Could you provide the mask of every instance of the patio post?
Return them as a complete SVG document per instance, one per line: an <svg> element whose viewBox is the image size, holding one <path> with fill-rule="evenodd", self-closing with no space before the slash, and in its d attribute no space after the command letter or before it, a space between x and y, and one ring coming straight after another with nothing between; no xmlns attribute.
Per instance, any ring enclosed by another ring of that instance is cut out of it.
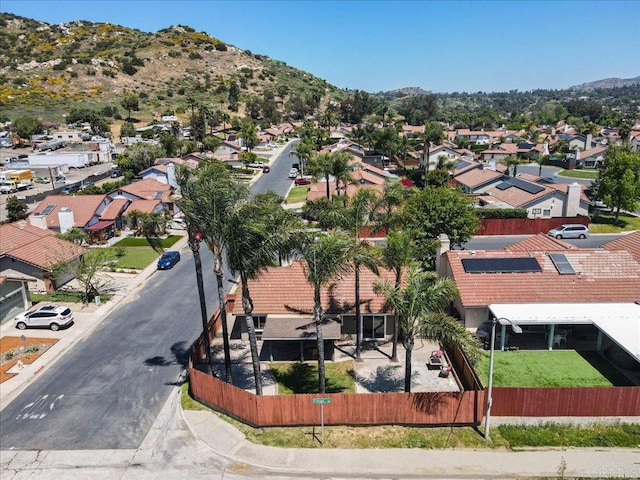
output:
<svg viewBox="0 0 640 480"><path fill-rule="evenodd" d="M517 334L522 333L522 329L516 324L505 318L494 318L492 322L490 348L489 371L488 375L487 398L486 404L485 421L484 437L487 442L490 438L489 434L490 424L490 417L492 402L493 374L494 368L496 324L500 323L502 327L502 342L504 341L506 325L511 325L513 332Z"/></svg>

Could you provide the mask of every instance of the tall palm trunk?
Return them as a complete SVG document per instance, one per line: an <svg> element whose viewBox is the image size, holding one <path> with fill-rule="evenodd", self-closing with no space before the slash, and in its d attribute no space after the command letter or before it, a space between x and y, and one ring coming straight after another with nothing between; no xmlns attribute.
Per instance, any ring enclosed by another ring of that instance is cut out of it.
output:
<svg viewBox="0 0 640 480"><path fill-rule="evenodd" d="M397 314L394 314L394 318L392 340L392 349L391 362L398 362L397 346L398 342L399 330L399 319ZM401 281L402 269L398 268L395 273L395 288L399 289L401 285Z"/></svg>
<svg viewBox="0 0 640 480"><path fill-rule="evenodd" d="M195 267L198 292L203 330L203 339L205 351L205 357L209 374L212 374L211 365L211 348L209 338L208 325L208 321L203 280L202 266L199 241L194 236L192 231L189 231L188 243L193 255Z"/></svg>
<svg viewBox="0 0 640 480"><path fill-rule="evenodd" d="M403 342L405 349L405 380L404 391L407 393L411 393L412 361L411 363L412 352L414 344L414 340L412 336L407 335Z"/></svg>
<svg viewBox="0 0 640 480"><path fill-rule="evenodd" d="M225 381L228 383L233 383L232 379L231 362L228 327L227 323L226 306L224 296L222 258L222 253L219 245L215 244L213 247L214 257L214 273L216 277L218 298L220 307L220 316L222 327L225 370Z"/></svg>
<svg viewBox="0 0 640 480"><path fill-rule="evenodd" d="M320 393L325 393L325 376L324 353L324 345L322 321L323 312L321 304L320 287L316 286L314 289L314 320L316 328L318 355L318 388Z"/></svg>
<svg viewBox="0 0 640 480"><path fill-rule="evenodd" d="M255 327L252 315L253 305L247 283L247 278L241 278L242 284L242 302L245 315L246 326L249 338L252 361L256 391L257 396L263 394L262 388L260 364Z"/></svg>
<svg viewBox="0 0 640 480"><path fill-rule="evenodd" d="M330 193L329 178L329 174L325 175L326 185L326 195L329 200L331 197Z"/></svg>
<svg viewBox="0 0 640 480"><path fill-rule="evenodd" d="M360 305L360 265L356 261L354 270L355 276L355 302L356 324L356 348L355 357L356 361L361 361L361 355L363 335L363 320Z"/></svg>

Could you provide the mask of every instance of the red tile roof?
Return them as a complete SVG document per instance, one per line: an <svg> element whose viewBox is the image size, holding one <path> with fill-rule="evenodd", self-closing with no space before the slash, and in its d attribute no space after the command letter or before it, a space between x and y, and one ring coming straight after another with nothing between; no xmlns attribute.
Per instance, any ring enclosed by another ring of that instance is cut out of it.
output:
<svg viewBox="0 0 640 480"><path fill-rule="evenodd" d="M62 261L68 261L84 253L84 249L72 243L57 238L52 231L35 227L25 222L16 222L0 225L0 255L5 255L46 270L50 270L51 266Z"/></svg>
<svg viewBox="0 0 640 480"><path fill-rule="evenodd" d="M558 250L558 253L563 253L577 274L565 275L559 274L548 254L542 251L528 252L525 256L522 251L482 251L454 250L445 252L446 261L450 266L453 277L458 287L461 301L465 307L475 307L486 306L492 303L617 302L631 302L640 301L640 265L628 251L582 250ZM461 261L465 258L520 258L524 256L536 258L543 271L532 273L466 273Z"/></svg>
<svg viewBox="0 0 640 480"><path fill-rule="evenodd" d="M504 176L502 173L489 169L474 168L458 175L454 177L454 182L471 188L475 188L484 185L501 178Z"/></svg>
<svg viewBox="0 0 640 480"><path fill-rule="evenodd" d="M106 195L49 195L38 204L31 215L41 214L47 206L54 206L46 216L47 228L60 228L58 213L61 207L68 207L73 213L74 225L79 228L84 228L87 223L96 215L101 205L106 200Z"/></svg>
<svg viewBox="0 0 640 480"><path fill-rule="evenodd" d="M115 220L123 211L127 205L131 201L125 198L116 198L107 205L101 214L101 220Z"/></svg>
<svg viewBox="0 0 640 480"><path fill-rule="evenodd" d="M578 248L568 243L550 236L543 233L539 233L519 242L506 247L505 250L517 252L516 251L524 252L535 251L539 252L577 249Z"/></svg>
<svg viewBox="0 0 640 480"><path fill-rule="evenodd" d="M120 187L120 190L136 196L141 199L150 200L159 200L168 201L171 194L171 186L151 178L149 178Z"/></svg>
<svg viewBox="0 0 640 480"><path fill-rule="evenodd" d="M640 263L640 230L627 234L616 239L606 243L602 245L602 248L609 250L625 250L630 252L636 260Z"/></svg>
<svg viewBox="0 0 640 480"><path fill-rule="evenodd" d="M254 305L254 314L292 314L311 315L313 311L313 286L307 282L303 265L301 261L294 261L291 266L279 267L274 267L261 274L258 279L249 281L249 288ZM354 274L350 272L322 291L322 305L327 313L346 313L355 311ZM361 272L361 309L363 313L373 313L385 311L383 298L373 294L373 284L382 279L389 279L392 283L395 277L392 271L381 269L379 277L364 268ZM241 289L239 285L233 312L236 315L243 315L241 296Z"/></svg>
<svg viewBox="0 0 640 480"><path fill-rule="evenodd" d="M134 200L129 206L126 210L127 213L135 210L141 213L150 213L154 212L157 206L162 202L159 200Z"/></svg>

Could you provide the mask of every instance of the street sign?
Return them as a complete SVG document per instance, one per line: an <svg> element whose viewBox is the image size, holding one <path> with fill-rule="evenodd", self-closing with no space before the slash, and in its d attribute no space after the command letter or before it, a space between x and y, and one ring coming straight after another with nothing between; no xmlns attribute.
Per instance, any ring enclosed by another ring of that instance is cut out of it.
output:
<svg viewBox="0 0 640 480"><path fill-rule="evenodd" d="M313 401L314 404L327 404L331 403L331 399L329 398L314 398Z"/></svg>

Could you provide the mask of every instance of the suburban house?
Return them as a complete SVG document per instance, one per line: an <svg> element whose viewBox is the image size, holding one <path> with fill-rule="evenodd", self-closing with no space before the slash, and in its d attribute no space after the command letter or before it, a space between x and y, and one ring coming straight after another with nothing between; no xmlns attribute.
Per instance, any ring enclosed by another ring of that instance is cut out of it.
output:
<svg viewBox="0 0 640 480"><path fill-rule="evenodd" d="M511 136L518 135L518 131L504 129L500 129L493 131L462 129L457 129L455 132L455 140L463 139L472 144L481 145L487 145L499 142L501 139L505 139L508 137L515 138Z"/></svg>
<svg viewBox="0 0 640 480"><path fill-rule="evenodd" d="M365 163L359 162L354 170L351 174L354 180L345 186L340 184L340 193L345 194L350 198L354 195L356 191L362 188L373 188L383 193L385 186L388 182L397 180L397 176L386 171ZM319 198L326 197L326 180L321 179L316 183L311 184L306 197L307 201L315 200ZM336 189L335 180L329 180L329 188L332 195L334 194Z"/></svg>
<svg viewBox="0 0 640 480"><path fill-rule="evenodd" d="M469 328L477 328L492 318L505 318L521 326L527 333L538 334L541 340L550 350L567 342L566 336L573 331L592 339L595 350L622 349L636 361L640 361L640 300L640 264L629 250L573 249L561 242L541 234L499 251L450 250L447 236L441 236L441 245L437 255L437 269L439 276L454 279L460 293L453 306L464 325ZM509 340L502 327L502 346Z"/></svg>
<svg viewBox="0 0 640 480"><path fill-rule="evenodd" d="M313 287L306 279L303 262L295 261L287 266L273 267L262 273L257 279L248 281L254 307L253 316L256 332L263 342L262 359L311 360L317 357L317 340L313 318ZM322 290L322 304L327 320L323 325L326 359L332 359L336 341L341 340L355 339L356 331L355 310L354 273L349 273ZM393 316L386 306L384 299L373 293L373 286L376 281L387 279L393 283L394 272L382 269L379 277L364 268L360 275L360 300L363 319L363 339L368 340L380 340L390 338L393 332ZM238 287L232 313L236 319L232 335L247 338L241 293L243 289Z"/></svg>
<svg viewBox="0 0 640 480"><path fill-rule="evenodd" d="M465 168L458 174L454 175L451 183L455 186L459 186L463 188L464 193L469 194L481 194L493 187L503 182L505 178L504 174L481 164L477 164L477 167L471 168Z"/></svg>
<svg viewBox="0 0 640 480"><path fill-rule="evenodd" d="M174 204L172 195L173 191L173 187L167 183L163 183L153 178L148 178L140 181L119 187L115 191L108 194L108 199L113 200L120 198L125 198L133 202L140 200L144 200L153 201L156 206L153 211L167 211L172 214L177 213L177 208Z"/></svg>
<svg viewBox="0 0 640 480"><path fill-rule="evenodd" d="M477 197L479 207L496 208L523 208L527 210L529 218L541 218L587 216L590 202L584 191L584 187L577 183L569 184L550 184L542 182L538 183L527 179L532 178L543 180L539 177L528 175L519 175L515 177L506 177L499 183L483 190L481 195Z"/></svg>
<svg viewBox="0 0 640 480"><path fill-rule="evenodd" d="M549 151L548 144L545 143L541 144L526 142L522 142L520 143L503 143L494 148L489 149L481 152L480 154L482 161L502 161L511 156L532 160L542 155L549 155Z"/></svg>
<svg viewBox="0 0 640 480"><path fill-rule="evenodd" d="M227 140L223 140L215 151L212 157L225 162L238 161L238 154L243 150L239 142Z"/></svg>
<svg viewBox="0 0 640 480"><path fill-rule="evenodd" d="M106 195L49 195L38 204L29 217L30 224L43 229L49 229L56 233L65 233L75 227L84 230L100 222L102 213L111 200Z"/></svg>
<svg viewBox="0 0 640 480"><path fill-rule="evenodd" d="M606 146L598 146L591 148L584 151L576 151L576 160L577 164L584 166L586 168L596 168L604 163L604 156L606 152Z"/></svg>
<svg viewBox="0 0 640 480"><path fill-rule="evenodd" d="M572 134L563 136L565 140L568 140L569 148L573 150L583 150L583 151L591 149L594 145L593 138L593 134L583 134L576 133Z"/></svg>
<svg viewBox="0 0 640 480"><path fill-rule="evenodd" d="M79 261L85 250L81 247L72 243L57 238L52 230L35 227L26 221L19 221L0 225L0 276L14 281L1 288L0 291L12 290L1 295L5 297L9 294L15 295L15 279L19 282L28 282L29 290L51 292L75 277L71 273L66 273L56 278L51 278L52 269L57 263ZM18 298L11 301L21 303Z"/></svg>

